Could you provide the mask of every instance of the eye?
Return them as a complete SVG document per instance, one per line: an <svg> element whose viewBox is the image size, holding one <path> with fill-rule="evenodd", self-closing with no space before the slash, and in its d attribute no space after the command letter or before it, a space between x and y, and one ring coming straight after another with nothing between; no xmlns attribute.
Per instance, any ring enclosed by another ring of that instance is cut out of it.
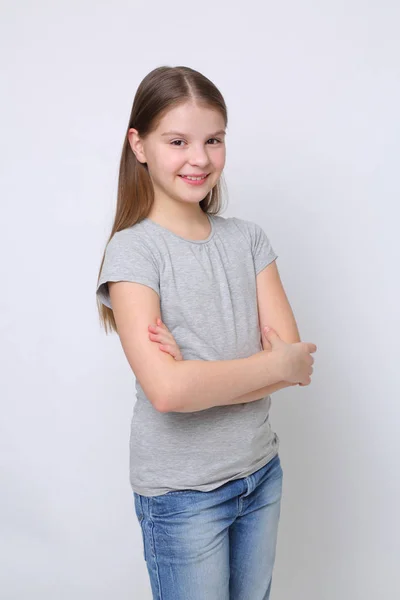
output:
<svg viewBox="0 0 400 600"><path fill-rule="evenodd" d="M179 144L178 146L179 142L183 142L185 140L175 140L171 142L171 145L176 145L176 148L177 147L181 147ZM221 140L216 138L209 138L211 139L207 141L214 140L218 143L221 143ZM210 144L213 145L217 145L215 144Z"/></svg>

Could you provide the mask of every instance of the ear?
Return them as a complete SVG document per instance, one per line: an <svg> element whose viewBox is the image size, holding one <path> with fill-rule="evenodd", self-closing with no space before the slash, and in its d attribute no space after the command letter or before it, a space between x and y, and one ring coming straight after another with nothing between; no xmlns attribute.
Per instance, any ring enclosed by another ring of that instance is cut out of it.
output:
<svg viewBox="0 0 400 600"><path fill-rule="evenodd" d="M142 141L137 130L131 127L128 132L128 140L132 150L136 157L139 162L143 163L147 162L145 155Z"/></svg>

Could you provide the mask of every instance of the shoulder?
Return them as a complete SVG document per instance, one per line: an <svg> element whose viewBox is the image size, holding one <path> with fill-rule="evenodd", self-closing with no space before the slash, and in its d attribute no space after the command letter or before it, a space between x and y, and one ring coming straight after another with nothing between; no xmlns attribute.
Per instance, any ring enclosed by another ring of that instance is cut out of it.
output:
<svg viewBox="0 0 400 600"><path fill-rule="evenodd" d="M236 217L231 217L227 219L230 223L230 226L232 230L236 231L237 235L240 235L246 239L249 243L254 244L261 235L263 235L264 231L260 225L253 221L242 218Z"/></svg>
<svg viewBox="0 0 400 600"><path fill-rule="evenodd" d="M219 215L214 215L213 217L218 226L219 231L225 233L231 237L239 241L242 240L248 243L252 246L257 245L257 244L261 238L267 238L266 234L263 228L257 223L251 220L246 219L233 216L231 217L222 217Z"/></svg>
<svg viewBox="0 0 400 600"><path fill-rule="evenodd" d="M152 288L159 294L159 263L153 251L151 240L142 230L140 222L130 227L115 232L107 243L103 260L97 284L97 293L102 303L111 308L111 303L108 288L108 282L128 281L144 284Z"/></svg>
<svg viewBox="0 0 400 600"><path fill-rule="evenodd" d="M106 250L107 254L118 254L134 250L151 255L152 254L151 245L151 239L140 221L132 226L125 228L114 233L106 245Z"/></svg>
<svg viewBox="0 0 400 600"><path fill-rule="evenodd" d="M232 216L230 217L223 217L220 215L211 215L217 225L219 229L223 229L227 231L238 231L246 233L250 228L250 230L256 225L251 221L245 219Z"/></svg>
<svg viewBox="0 0 400 600"><path fill-rule="evenodd" d="M237 229L246 240L248 245L251 249L257 273L267 264L278 257L272 245L269 237L266 233L263 227L254 221L236 217L232 217L231 220Z"/></svg>

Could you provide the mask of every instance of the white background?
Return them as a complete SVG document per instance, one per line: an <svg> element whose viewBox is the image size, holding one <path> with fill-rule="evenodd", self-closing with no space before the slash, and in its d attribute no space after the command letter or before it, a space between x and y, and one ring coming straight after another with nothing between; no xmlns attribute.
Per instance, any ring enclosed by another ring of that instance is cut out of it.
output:
<svg viewBox="0 0 400 600"><path fill-rule="evenodd" d="M116 335L106 337L99 325L94 292L99 266L114 214L119 160L134 94L142 78L155 67L185 65L201 71L219 87L228 105L227 161L225 175L229 193L228 209L221 216L237 216L257 221L265 230L279 256L277 263L303 339L318 344L312 385L283 390L272 396L271 423L280 438L284 483L280 528L271 598L275 600L390 600L400 597L399 456L399 292L400 12L398 2L345 0L226 3L68 1L24 2L2 4L1 183L1 396L0 595L3 600L131 600L149 600L151 594L128 476L128 437L134 398L134 379Z"/></svg>

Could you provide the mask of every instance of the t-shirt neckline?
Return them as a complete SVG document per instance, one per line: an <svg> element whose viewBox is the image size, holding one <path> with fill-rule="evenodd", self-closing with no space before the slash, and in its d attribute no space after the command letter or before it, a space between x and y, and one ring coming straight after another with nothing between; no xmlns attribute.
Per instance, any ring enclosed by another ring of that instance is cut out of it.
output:
<svg viewBox="0 0 400 600"><path fill-rule="evenodd" d="M195 240L186 238L176 234L167 228L159 224L147 217L143 220L154 226L159 229L161 229L166 232L182 241L188 242L194 244L203 244L209 242L213 238L215 231L215 226L213 218L209 213L205 213L209 221L211 228L210 234L207 238L200 240Z"/></svg>

